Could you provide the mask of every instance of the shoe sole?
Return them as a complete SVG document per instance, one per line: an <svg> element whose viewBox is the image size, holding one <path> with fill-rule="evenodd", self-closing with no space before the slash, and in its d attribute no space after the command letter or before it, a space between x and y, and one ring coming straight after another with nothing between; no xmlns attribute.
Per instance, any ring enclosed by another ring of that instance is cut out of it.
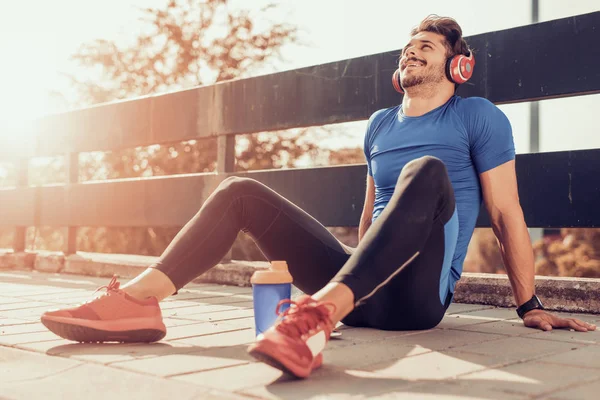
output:
<svg viewBox="0 0 600 400"><path fill-rule="evenodd" d="M304 379L308 377L312 371L321 367L322 363L322 354L318 355L313 362L313 364L310 369L306 374L298 374L294 372L275 358L255 348L248 351L249 356L250 355L258 361L262 362L287 374L298 379Z"/></svg>
<svg viewBox="0 0 600 400"><path fill-rule="evenodd" d="M300 376L291 371L291 370L274 358L271 357L264 353L254 350L249 351L249 353L252 357L259 361L279 370L289 375L301 379L305 377Z"/></svg>
<svg viewBox="0 0 600 400"><path fill-rule="evenodd" d="M52 332L61 337L66 339L84 343L103 342L117 342L128 343L143 342L147 343L159 341L166 336L166 332L161 330L153 329L145 329L122 331L108 331L94 328L54 321L42 318L41 322Z"/></svg>

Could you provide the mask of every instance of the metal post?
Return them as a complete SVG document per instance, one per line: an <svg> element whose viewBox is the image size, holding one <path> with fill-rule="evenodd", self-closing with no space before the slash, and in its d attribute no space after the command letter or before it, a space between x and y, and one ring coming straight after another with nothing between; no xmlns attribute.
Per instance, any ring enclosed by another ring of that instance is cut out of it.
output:
<svg viewBox="0 0 600 400"><path fill-rule="evenodd" d="M79 153L72 153L70 152L65 155L66 178L67 192L69 189L70 185L78 183L79 173ZM63 252L65 255L76 254L77 245L76 241L77 237L77 226L67 226L66 230L65 241L63 248ZM68 195L67 200L68 202Z"/></svg>
<svg viewBox="0 0 600 400"><path fill-rule="evenodd" d="M536 153L540 151L539 122L539 102L535 101L530 101L530 128L529 153ZM531 23L539 23L539 0L532 0L531 5ZM544 234L544 230L541 228L531 228L529 229L531 241L535 242L543 238Z"/></svg>
<svg viewBox="0 0 600 400"><path fill-rule="evenodd" d="M539 152L539 103L536 101L532 101L530 104L530 146L529 153L535 153ZM532 0L531 7L532 18L531 19L532 24L534 23L538 23L539 19L539 0Z"/></svg>

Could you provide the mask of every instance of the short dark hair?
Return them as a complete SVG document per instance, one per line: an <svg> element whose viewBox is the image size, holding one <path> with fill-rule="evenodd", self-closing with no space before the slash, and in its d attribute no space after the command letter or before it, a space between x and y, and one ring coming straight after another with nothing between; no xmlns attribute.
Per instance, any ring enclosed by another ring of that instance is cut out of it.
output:
<svg viewBox="0 0 600 400"><path fill-rule="evenodd" d="M446 39L444 43L447 53L447 57L450 57L459 54L469 55L470 49L467 43L462 37L462 30L457 21L449 17L443 17L433 14L428 16L416 27L411 30L410 35L411 37L421 32L430 32L442 35Z"/></svg>

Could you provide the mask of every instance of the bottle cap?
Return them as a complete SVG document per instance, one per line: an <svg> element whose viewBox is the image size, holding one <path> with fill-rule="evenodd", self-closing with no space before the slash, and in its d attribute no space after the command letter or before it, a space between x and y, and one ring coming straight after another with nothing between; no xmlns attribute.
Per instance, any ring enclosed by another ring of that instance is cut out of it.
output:
<svg viewBox="0 0 600 400"><path fill-rule="evenodd" d="M290 273L289 274L287 263L284 261L272 261L270 267L264 270L255 271L251 278L251 284L277 284L292 283L293 279Z"/></svg>

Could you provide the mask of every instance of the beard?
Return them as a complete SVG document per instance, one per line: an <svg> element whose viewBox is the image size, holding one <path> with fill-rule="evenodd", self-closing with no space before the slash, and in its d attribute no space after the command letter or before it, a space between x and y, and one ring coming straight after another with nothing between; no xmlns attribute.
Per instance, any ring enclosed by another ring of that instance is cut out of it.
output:
<svg viewBox="0 0 600 400"><path fill-rule="evenodd" d="M421 71L416 73L414 72L409 75L404 75L401 79L401 86L405 89L417 86L424 86L430 84L437 84L443 81L445 78L444 66L437 67L433 66L429 69L426 65L425 67L421 67Z"/></svg>

